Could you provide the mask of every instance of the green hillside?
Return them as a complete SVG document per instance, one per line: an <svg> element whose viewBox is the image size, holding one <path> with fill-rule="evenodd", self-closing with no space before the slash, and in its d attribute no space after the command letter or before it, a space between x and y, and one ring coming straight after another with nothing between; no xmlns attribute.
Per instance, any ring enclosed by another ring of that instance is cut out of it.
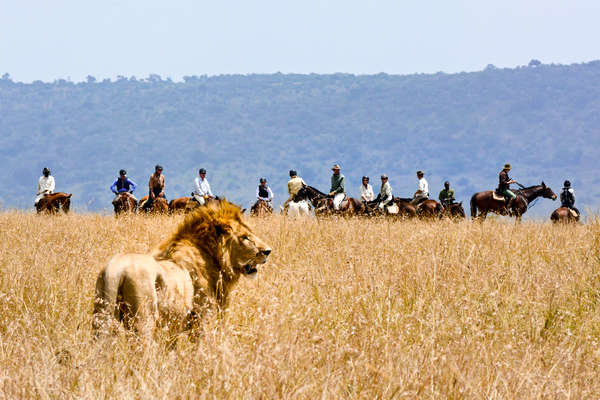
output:
<svg viewBox="0 0 600 400"><path fill-rule="evenodd" d="M206 167L213 191L247 206L252 200L259 176L267 176L275 193L277 203L284 201L288 169L295 168L308 183L324 190L328 189L331 163L338 162L342 167L352 195L357 195L361 175L370 175L376 184L380 173L387 173L396 195L407 196L416 190L415 170L423 169L436 195L445 179L451 180L460 199L468 200L473 192L495 187L499 169L506 161L513 164L512 176L526 186L544 181L558 193L564 178L573 181L580 208L600 206L600 179L598 165L600 158L600 61L583 64L530 66L513 69L488 68L472 73L395 76L383 74L363 76L345 74L323 75L270 74L186 77L183 83L152 76L140 81L133 78L75 83L67 81L21 83L12 81L7 74L0 81L0 165L5 177L0 194L1 207L31 208L41 168L50 167L57 182L57 190L73 192L73 208L95 210L110 208L111 193L108 189L121 167L144 189L156 162L164 165L168 198L189 195L199 167ZM544 199L531 212L543 216L557 205Z"/></svg>

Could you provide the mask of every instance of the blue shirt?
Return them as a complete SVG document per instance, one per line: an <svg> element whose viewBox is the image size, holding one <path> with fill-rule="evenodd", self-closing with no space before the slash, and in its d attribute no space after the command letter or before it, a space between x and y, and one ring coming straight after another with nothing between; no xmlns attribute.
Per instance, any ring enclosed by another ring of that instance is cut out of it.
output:
<svg viewBox="0 0 600 400"><path fill-rule="evenodd" d="M122 192L128 191L132 192L135 190L137 185L133 181L126 177L124 181L119 178L117 178L110 188L112 192L116 194Z"/></svg>

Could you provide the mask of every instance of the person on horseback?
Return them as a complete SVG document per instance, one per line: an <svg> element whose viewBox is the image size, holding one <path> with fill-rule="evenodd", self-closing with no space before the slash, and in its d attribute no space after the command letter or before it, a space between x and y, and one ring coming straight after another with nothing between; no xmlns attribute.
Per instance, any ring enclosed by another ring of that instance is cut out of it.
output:
<svg viewBox="0 0 600 400"><path fill-rule="evenodd" d="M155 198L158 197L166 198L164 191L165 185L165 179L162 173L163 169L161 165L155 165L155 173L150 176L149 183L149 193L148 200L144 203L143 208L146 212L152 208Z"/></svg>
<svg viewBox="0 0 600 400"><path fill-rule="evenodd" d="M120 193L126 193L130 196L137 202L137 200L133 194L137 186L135 183L126 176L127 172L122 168L119 172L119 176L110 187L110 189L115 195L115 197L111 203L115 204L119 198Z"/></svg>
<svg viewBox="0 0 600 400"><path fill-rule="evenodd" d="M369 184L369 177L367 176L363 176L362 179L362 184L360 187L360 198L362 202L367 203L373 201L374 197L373 187Z"/></svg>
<svg viewBox="0 0 600 400"><path fill-rule="evenodd" d="M340 166L336 163L332 168L333 173L331 179L331 187L328 195L333 197L333 204L334 210L338 210L342 202L346 197L345 188L345 179L344 175L340 174Z"/></svg>
<svg viewBox="0 0 600 400"><path fill-rule="evenodd" d="M36 206L43 197L54 192L55 186L55 181L53 176L51 176L50 170L46 167L42 170L42 175L38 181L38 185L36 197L34 203Z"/></svg>
<svg viewBox="0 0 600 400"><path fill-rule="evenodd" d="M260 178L260 183L257 188L256 193L257 200L251 209L255 209L260 201L264 201L272 212L272 205L273 193L271 189L267 184L266 178Z"/></svg>
<svg viewBox="0 0 600 400"><path fill-rule="evenodd" d="M206 178L206 170L203 168L199 168L199 176L195 178L195 186L194 190L192 194L193 199L201 205L205 205L207 200L215 197L212 192L208 181Z"/></svg>
<svg viewBox="0 0 600 400"><path fill-rule="evenodd" d="M445 181L444 184L444 189L440 191L438 198L439 198L441 205L445 208L454 203L455 200L454 195L454 190L450 189L450 185L449 181Z"/></svg>
<svg viewBox="0 0 600 400"><path fill-rule="evenodd" d="M414 196L413 201L412 199L411 204L416 205L428 199L429 195L428 188L428 181L424 178L424 174L421 170L417 171L418 185L418 189Z"/></svg>
<svg viewBox="0 0 600 400"><path fill-rule="evenodd" d="M496 191L503 196L508 199L508 204L507 202L506 207L509 211L513 202L516 198L516 196L510 189L510 184L517 183L508 176L508 173L511 169L511 165L507 163L499 174L499 185Z"/></svg>
<svg viewBox="0 0 600 400"><path fill-rule="evenodd" d="M294 200L294 198L303 186L306 185L302 178L298 177L296 170L289 170L290 179L287 183L288 187L289 198L285 201L282 207L285 209L290 202Z"/></svg>
<svg viewBox="0 0 600 400"><path fill-rule="evenodd" d="M571 184L569 180L564 180L564 186L560 195L561 207L566 207L569 209L574 210L579 217L581 215L578 209L574 207L575 201L575 196L574 191L571 187Z"/></svg>
<svg viewBox="0 0 600 400"><path fill-rule="evenodd" d="M382 182L379 195L378 195L376 200L378 209L382 212L384 211L384 207L393 202L392 188L388 180L388 176L385 174L381 174L381 182Z"/></svg>

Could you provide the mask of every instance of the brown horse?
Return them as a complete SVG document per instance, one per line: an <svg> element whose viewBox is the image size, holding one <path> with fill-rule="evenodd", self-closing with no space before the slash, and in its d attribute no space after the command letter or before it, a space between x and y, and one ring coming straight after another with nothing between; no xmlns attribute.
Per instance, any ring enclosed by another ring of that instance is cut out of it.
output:
<svg viewBox="0 0 600 400"><path fill-rule="evenodd" d="M466 214L464 209L462 206L462 202L458 203L456 203L448 204L444 209L443 207L442 217L448 217L452 219L466 218Z"/></svg>
<svg viewBox="0 0 600 400"><path fill-rule="evenodd" d="M562 223L573 223L578 222L580 217L579 214L573 211L567 207L560 207L554 211L551 215L551 220L555 223L561 222Z"/></svg>
<svg viewBox="0 0 600 400"><path fill-rule="evenodd" d="M304 185L297 194L295 198L298 200L306 200L310 202L314 208L315 216L334 215L340 215L349 216L356 215L360 210L364 210L361 200L347 197L341 202L339 210L334 210L333 201L333 197L328 195L309 185Z"/></svg>
<svg viewBox="0 0 600 400"><path fill-rule="evenodd" d="M123 213L132 213L136 212L138 203L128 192L121 192L116 200L112 203L114 208L115 216Z"/></svg>
<svg viewBox="0 0 600 400"><path fill-rule="evenodd" d="M443 210L441 204L436 201L432 199L426 199L420 203L417 207L417 213L419 217L424 218L428 218L441 217Z"/></svg>
<svg viewBox="0 0 600 400"><path fill-rule="evenodd" d="M72 194L69 194L61 192L57 192L55 193L49 194L40 199L36 205L37 213L45 212L50 214L54 214L58 213L61 209L66 215L70 209L70 201Z"/></svg>
<svg viewBox="0 0 600 400"><path fill-rule="evenodd" d="M146 212L161 214L165 214L168 213L169 207L166 199L162 197L158 197L154 199L151 209ZM147 195L140 199L139 204L139 209L142 210L143 208L144 203L148 200L148 196Z"/></svg>
<svg viewBox="0 0 600 400"><path fill-rule="evenodd" d="M273 210L266 201L260 199L251 207L250 214L251 216L262 217L273 214Z"/></svg>
<svg viewBox="0 0 600 400"><path fill-rule="evenodd" d="M192 197L182 197L173 199L169 202L168 209L169 213L182 212L188 212L195 207L188 203L193 202L197 204Z"/></svg>
<svg viewBox="0 0 600 400"><path fill-rule="evenodd" d="M500 215L504 215L515 216L519 222L521 217L527 210L531 202L537 198L540 197L556 200L557 196L543 181L541 184L513 191L517 197L512 204L511 210L508 210L504 200L496 200L493 196L493 191L487 191L475 193L472 197L470 202L471 208L471 217L474 219L478 218L484 220L488 212L493 212Z"/></svg>

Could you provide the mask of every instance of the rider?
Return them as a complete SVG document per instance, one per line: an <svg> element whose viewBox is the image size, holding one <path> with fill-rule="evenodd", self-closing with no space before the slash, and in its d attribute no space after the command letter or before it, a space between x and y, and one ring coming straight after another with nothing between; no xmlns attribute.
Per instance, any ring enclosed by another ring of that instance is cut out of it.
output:
<svg viewBox="0 0 600 400"><path fill-rule="evenodd" d="M55 186L55 181L53 175L52 177L50 171L46 166L42 172L43 176L40 177L38 181L38 187L36 197L34 202L35 206L45 195L53 193Z"/></svg>
<svg viewBox="0 0 600 400"><path fill-rule="evenodd" d="M367 176L363 176L362 179L362 184L360 187L360 198L362 202L367 203L373 201L374 197L373 187L369 184L369 177Z"/></svg>
<svg viewBox="0 0 600 400"><path fill-rule="evenodd" d="M198 202L201 205L205 205L207 199L215 198L211 190L210 185L206 177L206 170L203 168L199 168L199 177L195 177L195 188L192 194L194 200Z"/></svg>
<svg viewBox="0 0 600 400"><path fill-rule="evenodd" d="M454 190L450 189L450 185L449 181L445 181L444 184L444 189L440 191L439 195L439 199L442 206L445 208L454 203L455 199L454 196Z"/></svg>
<svg viewBox="0 0 600 400"><path fill-rule="evenodd" d="M155 173L150 176L149 183L149 193L148 200L143 204L143 209L148 210L151 208L156 197L161 197L167 199L164 192L165 184L165 179L162 173L163 169L161 165L155 165Z"/></svg>
<svg viewBox="0 0 600 400"><path fill-rule="evenodd" d="M564 181L564 186L560 195L561 205L562 207L566 207L575 211L579 216L581 212L574 206L575 202L575 196L574 191L571 187L571 184L569 180Z"/></svg>
<svg viewBox="0 0 600 400"><path fill-rule="evenodd" d="M504 196L510 198L506 206L507 209L510 209L513 202L516 196L510 189L510 184L517 183L509 177L507 172L511 170L511 164L505 163L503 170L499 174L499 185L496 191Z"/></svg>
<svg viewBox="0 0 600 400"><path fill-rule="evenodd" d="M340 166L336 163L332 168L333 173L331 179L331 187L328 195L333 197L333 202L334 210L338 210L342 202L346 196L345 191L345 179L344 175L340 174Z"/></svg>
<svg viewBox="0 0 600 400"><path fill-rule="evenodd" d="M384 207L393 201L392 188L388 181L388 176L385 174L381 174L381 180L382 184L380 190L377 200L378 201L377 205L380 211L384 212Z"/></svg>
<svg viewBox="0 0 600 400"><path fill-rule="evenodd" d="M137 200L133 194L135 190L137 185L125 175L128 173L122 168L119 172L119 177L115 180L110 189L115 195L115 197L112 202L113 204L116 203L119 198L120 193L126 193L129 195L137 202Z"/></svg>
<svg viewBox="0 0 600 400"><path fill-rule="evenodd" d="M298 177L296 170L289 170L290 179L287 184L288 188L289 198L284 202L283 206L284 210L290 202L293 201L299 190L305 185L306 185L302 178Z"/></svg>
<svg viewBox="0 0 600 400"><path fill-rule="evenodd" d="M273 198L273 193L271 189L268 185L265 177L260 178L260 183L257 188L256 193L257 201L253 207L254 209L260 200L264 201L272 211L272 207L271 203Z"/></svg>
<svg viewBox="0 0 600 400"><path fill-rule="evenodd" d="M429 195L428 188L428 181L424 178L424 174L421 170L417 171L418 185L418 189L414 196L414 198L411 202L411 204L415 205L423 201L428 199Z"/></svg>

